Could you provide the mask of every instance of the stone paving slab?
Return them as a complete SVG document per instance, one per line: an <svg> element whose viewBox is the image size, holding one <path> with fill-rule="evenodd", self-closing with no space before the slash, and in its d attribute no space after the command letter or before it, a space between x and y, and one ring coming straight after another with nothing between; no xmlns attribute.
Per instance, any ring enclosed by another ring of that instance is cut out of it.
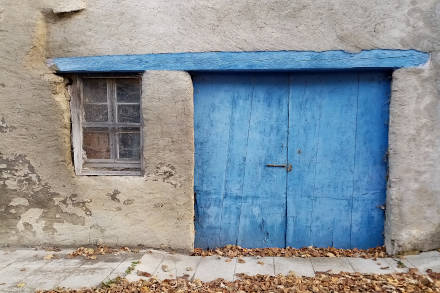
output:
<svg viewBox="0 0 440 293"><path fill-rule="evenodd" d="M278 275L278 274L287 275L291 272L295 273L295 275L299 276L314 277L314 272L312 264L309 258L291 257L293 258L279 257L274 257L275 274Z"/></svg>
<svg viewBox="0 0 440 293"><path fill-rule="evenodd" d="M60 270L60 267L56 270L41 270L35 271L30 275L26 277L25 281L26 285L26 289L32 289L32 292L38 289L45 290L52 289L59 286L63 279L67 278L77 273L76 268L67 268ZM81 279L79 283L80 287L84 286ZM78 284L74 284L75 287Z"/></svg>
<svg viewBox="0 0 440 293"><path fill-rule="evenodd" d="M0 270L0 292L18 292L17 285L22 283L27 285L32 283L29 279L33 272L44 266L46 262L40 261L35 262L16 262ZM26 291L26 289L21 289L21 291Z"/></svg>
<svg viewBox="0 0 440 293"><path fill-rule="evenodd" d="M163 280L168 279L175 279L176 277L176 257L170 254L166 254L165 253L164 258L153 274L155 276L159 279Z"/></svg>
<svg viewBox="0 0 440 293"><path fill-rule="evenodd" d="M406 256L402 258L402 262L411 266L411 265L418 269L420 273L426 273L426 269L430 269L434 272L440 272L440 253L437 251L431 251L429 252L421 253L417 255L412 255Z"/></svg>
<svg viewBox="0 0 440 293"><path fill-rule="evenodd" d="M393 267L388 264L387 262L383 261L381 262L378 258L377 260L360 258L347 258L348 261L354 270L355 272L359 272L365 274L384 274L395 273L396 271Z"/></svg>
<svg viewBox="0 0 440 293"><path fill-rule="evenodd" d="M79 259L70 259L67 261L64 259L40 260L34 261L32 259L26 262L20 262L26 266L26 265L38 263L43 263L43 265L35 269L29 269L29 273L23 278L22 282L26 284L21 290L23 290L19 292L33 292L37 289L50 289L58 286L60 282L74 272L75 269L83 264L83 261ZM15 289L17 284L14 284Z"/></svg>
<svg viewBox="0 0 440 293"><path fill-rule="evenodd" d="M137 276L137 270L155 275L160 279L167 279L186 276L189 280L196 279L203 281L209 281L220 278L230 281L234 280L236 273L245 273L249 275L262 274L270 275L279 274L287 274L291 271L297 275L313 277L316 272L353 272L381 274L399 272L406 272L410 268L416 268L423 274L428 268L440 273L440 253L435 251L398 258L382 258L374 259L352 258L331 258L243 257L244 262L238 262L236 257L232 259L216 256L209 256L205 257L184 255L155 250L136 254L127 254L98 256L97 260L86 260L82 257L74 258L66 258L67 251L56 253L42 250L38 251L32 249L0 250L0 292L32 292L36 289L51 289L61 285L75 289L98 286L104 281L109 281L119 276L124 278L127 269L135 262L139 262L127 277L131 281L138 280L145 277ZM44 259L48 254L55 254L52 259ZM21 283L26 284L21 289L16 286Z"/></svg>
<svg viewBox="0 0 440 293"><path fill-rule="evenodd" d="M125 257L123 261L118 264L118 265L110 274L105 277L102 282L107 282L114 279L118 277L125 276L127 269L131 266L133 262L137 262L140 261L144 254L136 253L134 254L130 254ZM135 272L137 272L137 268L135 268Z"/></svg>
<svg viewBox="0 0 440 293"><path fill-rule="evenodd" d="M413 265L408 263L406 266L399 258L392 259L394 258L380 258L382 259L377 259L378 262L382 264L385 263L392 269L396 272L399 273L405 273L409 271L410 270L408 269L413 267Z"/></svg>
<svg viewBox="0 0 440 293"><path fill-rule="evenodd" d="M214 256L207 256L202 258L193 278L198 279L202 281L210 281L214 280L218 278L222 278L228 281L233 281L234 277L235 267L237 260L236 258L232 259Z"/></svg>
<svg viewBox="0 0 440 293"><path fill-rule="evenodd" d="M185 274L189 280L192 280L197 269L202 259L202 257L200 256L196 256L178 255L175 260L176 272L176 276L179 277L183 277Z"/></svg>
<svg viewBox="0 0 440 293"><path fill-rule="evenodd" d="M111 273L113 269L108 267L98 268L86 268L80 267L74 270L73 270L64 278L57 284L60 287L64 287L68 288L77 289L85 287L92 287L100 284L105 278L107 276Z"/></svg>
<svg viewBox="0 0 440 293"><path fill-rule="evenodd" d="M95 261L91 260L83 261L81 265L73 269L69 272L68 276L62 279L58 286L63 287L75 289L85 287L91 287L101 283L105 278L107 276L111 274L114 270L124 259L119 256L115 257L115 256L110 255L101 257Z"/></svg>
<svg viewBox="0 0 440 293"><path fill-rule="evenodd" d="M315 272L324 272L333 273L346 272L350 273L354 272L353 268L352 267L346 258L343 257L339 258L313 257L315 258L310 258L313 268Z"/></svg>
<svg viewBox="0 0 440 293"><path fill-rule="evenodd" d="M237 278L236 274L242 273L250 275L262 274L267 275L275 275L274 264L274 257L247 257L242 259L244 262L237 261L235 269L234 279L238 279Z"/></svg>
<svg viewBox="0 0 440 293"><path fill-rule="evenodd" d="M144 272L154 275L160 265L165 257L164 253L157 251L151 251L148 253L144 254L140 260L139 261L140 263L136 265L135 269L129 274L125 277L130 281L136 281L142 279L147 279L146 277L138 276L137 273L138 270Z"/></svg>
<svg viewBox="0 0 440 293"><path fill-rule="evenodd" d="M0 269L1 269L13 263L19 263L25 261L43 259L43 257L48 254L47 253L46 251L37 251L33 249L7 249L3 250L0 250L1 251L0 256Z"/></svg>

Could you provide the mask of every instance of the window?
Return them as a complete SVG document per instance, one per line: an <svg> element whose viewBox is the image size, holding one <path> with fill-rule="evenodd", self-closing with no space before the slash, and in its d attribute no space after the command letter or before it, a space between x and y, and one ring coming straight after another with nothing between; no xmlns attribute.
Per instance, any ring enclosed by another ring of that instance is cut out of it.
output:
<svg viewBox="0 0 440 293"><path fill-rule="evenodd" d="M77 175L141 175L142 165L142 126L141 103L141 79L138 75L104 77L100 76L85 75L73 77L71 109L72 113L72 136L75 170Z"/></svg>

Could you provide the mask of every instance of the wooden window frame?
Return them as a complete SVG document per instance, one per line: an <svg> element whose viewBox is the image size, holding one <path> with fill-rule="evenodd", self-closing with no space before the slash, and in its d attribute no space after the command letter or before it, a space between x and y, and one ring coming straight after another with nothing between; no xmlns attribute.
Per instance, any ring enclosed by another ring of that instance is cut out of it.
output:
<svg viewBox="0 0 440 293"><path fill-rule="evenodd" d="M69 88L71 99L70 103L71 111L71 132L75 175L139 176L143 175L143 127L142 102L142 80L140 74L76 74L69 76L73 82ZM85 114L83 105L84 100L83 93L83 79L87 79L96 78L107 79L107 93L108 115L118 115L117 109L116 84L115 80L124 78L139 79L140 93L139 107L140 123L117 122L109 118L107 122L86 122L84 118ZM83 127L103 127L110 128L111 132L120 127L130 127L139 128L140 142L140 159L137 161L119 160L115 158L115 154L119 149L119 145L116 140L117 135L113 134L110 135L110 145L111 159L86 159L83 147Z"/></svg>

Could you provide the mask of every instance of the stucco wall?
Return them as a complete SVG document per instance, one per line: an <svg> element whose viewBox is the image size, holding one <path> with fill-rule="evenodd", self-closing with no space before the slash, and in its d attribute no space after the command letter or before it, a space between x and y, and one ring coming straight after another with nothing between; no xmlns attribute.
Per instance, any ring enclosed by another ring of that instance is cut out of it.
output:
<svg viewBox="0 0 440 293"><path fill-rule="evenodd" d="M99 177L74 177L70 151L68 95L65 94L63 80L51 73L44 64L45 58L72 56L201 51L308 50L319 51L337 49L352 51L377 48L392 49L415 49L432 53L430 62L421 68L399 70L394 73L390 125L390 171L387 210L386 241L389 252L414 249L423 250L440 247L440 150L440 71L440 0L360 1L355 0L275 1L226 0L194 1L77 0L82 11L54 15L51 9L73 1L56 0L24 1L0 0L0 42L5 45L0 46L0 190L0 238L2 243L21 244L47 243L73 245L96 241L134 245L140 243L153 246L167 245L187 249L191 248L193 239L192 160L192 89L190 77L184 73L149 72L144 77L145 160L147 176L137 178ZM117 202L108 195L118 190ZM127 200L133 200L132 204L123 204Z"/></svg>
<svg viewBox="0 0 440 293"><path fill-rule="evenodd" d="M5 4L3 0L1 14L1 23L0 126L0 243L14 245L50 244L72 246L101 242L113 245L143 245L153 247L168 246L176 249L191 250L193 245L193 120L192 116L193 98L191 78L186 72L146 72L143 77L143 111L145 141L144 145L145 173L144 177L130 176L75 176L71 160L69 95L66 89L64 79L52 74L46 66L47 48L47 3L12 1Z"/></svg>

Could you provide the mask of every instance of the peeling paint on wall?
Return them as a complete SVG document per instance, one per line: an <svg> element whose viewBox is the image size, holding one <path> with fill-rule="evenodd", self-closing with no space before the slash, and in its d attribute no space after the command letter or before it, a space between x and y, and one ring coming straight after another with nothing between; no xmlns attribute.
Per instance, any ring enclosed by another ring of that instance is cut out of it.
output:
<svg viewBox="0 0 440 293"><path fill-rule="evenodd" d="M16 128L13 126L9 126L6 122L5 118L3 116L0 120L0 133L5 133L13 131Z"/></svg>
<svg viewBox="0 0 440 293"><path fill-rule="evenodd" d="M6 157L0 153L0 164L3 168L0 169L0 201L0 223L0 238L7 239L10 232L11 227L16 227L17 232L22 232L25 230L32 232L47 233L56 233L54 226L55 223L69 223L75 225L85 225L85 217L91 216L91 211L87 206L87 202L75 200L77 196L73 194L67 197L52 191L48 184L43 182L28 159L23 155L16 155L12 157ZM68 210L72 207L79 208L74 211Z"/></svg>
<svg viewBox="0 0 440 293"><path fill-rule="evenodd" d="M171 185L172 186L176 188L176 187L180 187L179 178L179 177L176 173L176 169L173 165L164 163L159 163L155 167L153 172L147 175L147 180L157 181L161 181Z"/></svg>
<svg viewBox="0 0 440 293"><path fill-rule="evenodd" d="M105 196L108 196L111 200L119 203L120 201L118 197L117 197L120 193L120 191L115 189L113 192L105 194L107 195Z"/></svg>

